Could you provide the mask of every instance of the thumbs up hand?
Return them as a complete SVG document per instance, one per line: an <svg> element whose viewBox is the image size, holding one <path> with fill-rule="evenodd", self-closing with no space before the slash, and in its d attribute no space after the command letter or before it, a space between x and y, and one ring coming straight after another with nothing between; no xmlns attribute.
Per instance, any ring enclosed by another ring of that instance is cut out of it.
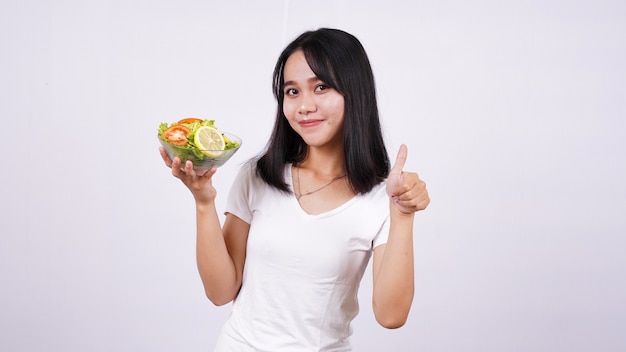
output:
<svg viewBox="0 0 626 352"><path fill-rule="evenodd" d="M400 212L407 214L411 214L419 210L423 210L428 206L430 199L426 188L426 184L418 177L417 173L403 171L407 156L408 150L405 144L400 146L395 163L391 169L387 179L386 191L394 202Z"/></svg>

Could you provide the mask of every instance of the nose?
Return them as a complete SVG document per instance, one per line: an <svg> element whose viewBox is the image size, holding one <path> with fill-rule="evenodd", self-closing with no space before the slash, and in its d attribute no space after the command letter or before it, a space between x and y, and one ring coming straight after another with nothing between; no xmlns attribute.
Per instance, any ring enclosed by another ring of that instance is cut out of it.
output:
<svg viewBox="0 0 626 352"><path fill-rule="evenodd" d="M298 111L301 114L305 114L305 115L309 113L314 112L317 110L317 106L314 97L311 96L311 94L303 94L301 97L300 101L300 105Z"/></svg>

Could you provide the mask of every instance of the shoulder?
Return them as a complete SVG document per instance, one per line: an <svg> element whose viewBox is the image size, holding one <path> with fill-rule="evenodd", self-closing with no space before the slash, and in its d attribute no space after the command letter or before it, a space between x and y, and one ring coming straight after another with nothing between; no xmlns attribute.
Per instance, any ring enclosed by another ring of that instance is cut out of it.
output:
<svg viewBox="0 0 626 352"><path fill-rule="evenodd" d="M368 216L372 216L372 218L367 220L379 221L388 218L389 214L389 198L386 192L386 182L383 181L372 188L372 190L366 193L358 195L355 200L359 211Z"/></svg>
<svg viewBox="0 0 626 352"><path fill-rule="evenodd" d="M387 185L386 179L373 187L370 191L362 195L363 198L367 200L372 200L370 201L378 202L382 200L387 200L388 196L386 190L386 183Z"/></svg>
<svg viewBox="0 0 626 352"><path fill-rule="evenodd" d="M250 195L255 194L264 194L274 189L272 186L265 182L258 172L256 159L251 159L242 164L236 175L232 186L239 189L246 194ZM289 177L289 172L290 168L286 164L285 169L285 177Z"/></svg>
<svg viewBox="0 0 626 352"><path fill-rule="evenodd" d="M243 163L237 172L234 180L233 185L237 187L246 189L255 188L258 186L259 181L261 181L257 174L256 169L256 160L249 160Z"/></svg>

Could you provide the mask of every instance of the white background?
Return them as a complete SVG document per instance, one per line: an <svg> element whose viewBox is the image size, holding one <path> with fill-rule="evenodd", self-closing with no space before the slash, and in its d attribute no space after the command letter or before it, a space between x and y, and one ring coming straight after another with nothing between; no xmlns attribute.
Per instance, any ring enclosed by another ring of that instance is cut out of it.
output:
<svg viewBox="0 0 626 352"><path fill-rule="evenodd" d="M369 269L361 287L361 315L354 321L354 351L626 351L626 185L626 2L616 0L478 1L449 0L429 1L267 1L27 0L4 3L0 12L0 111L2 131L0 246L0 351L209 351L231 306L215 307L205 299L194 259L194 206L190 194L160 161L156 131L158 124L192 116L216 119L220 128L242 136L244 147L215 177L221 208L232 177L241 163L262 150L273 123L276 105L271 94L271 74L276 58L284 46L300 32L322 26L338 27L356 35L367 49L376 74L383 125L393 161L400 142L410 147L406 169L416 171L428 182L432 205L415 218L416 294L408 324L399 330L386 330L376 325L370 309L371 282Z"/></svg>

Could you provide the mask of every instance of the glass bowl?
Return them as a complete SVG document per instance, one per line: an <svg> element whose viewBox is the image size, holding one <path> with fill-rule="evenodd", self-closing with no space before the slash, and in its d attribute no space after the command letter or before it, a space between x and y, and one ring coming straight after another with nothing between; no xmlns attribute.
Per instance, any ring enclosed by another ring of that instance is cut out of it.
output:
<svg viewBox="0 0 626 352"><path fill-rule="evenodd" d="M205 151L174 145L167 142L157 135L158 140L164 148L167 154L172 160L177 156L181 159L183 166L187 160L191 160L197 173L202 174L214 167L219 167L223 165L238 151L242 144L242 140L237 136L227 132L221 131L227 138L238 143L238 146L234 148L224 150L210 151L212 150Z"/></svg>

